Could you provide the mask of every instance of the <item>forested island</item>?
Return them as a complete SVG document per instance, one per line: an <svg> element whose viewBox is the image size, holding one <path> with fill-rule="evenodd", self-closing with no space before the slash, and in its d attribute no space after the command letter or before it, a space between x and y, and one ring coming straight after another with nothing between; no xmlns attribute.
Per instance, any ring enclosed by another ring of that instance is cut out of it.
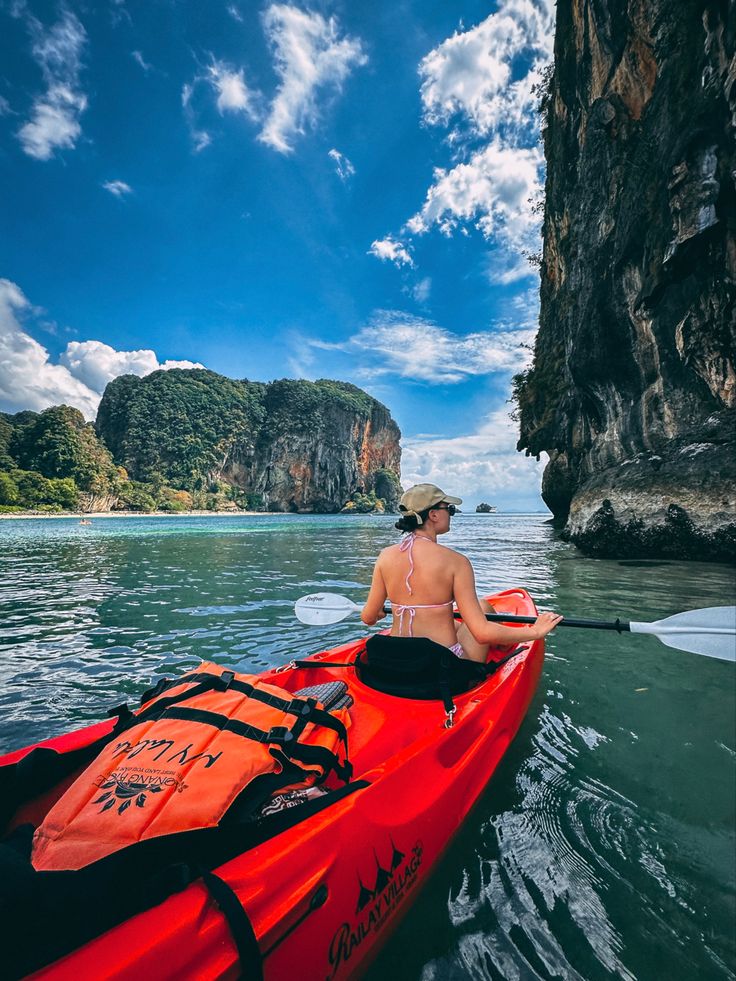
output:
<svg viewBox="0 0 736 981"><path fill-rule="evenodd" d="M79 410L63 404L39 412L0 413L0 513L34 512L38 513L127 511L172 513L192 511L368 512L396 509L399 494L400 433L387 408L354 385L337 381L280 380L269 383L234 380L204 369L173 369L144 376L123 375L107 385L94 423L87 422Z"/></svg>

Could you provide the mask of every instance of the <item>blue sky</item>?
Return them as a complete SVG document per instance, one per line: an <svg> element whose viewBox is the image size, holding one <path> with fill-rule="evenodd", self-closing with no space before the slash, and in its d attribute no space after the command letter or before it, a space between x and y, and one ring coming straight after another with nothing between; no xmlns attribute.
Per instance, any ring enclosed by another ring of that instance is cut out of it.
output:
<svg viewBox="0 0 736 981"><path fill-rule="evenodd" d="M43 3L8 0L0 3L0 209L0 411L68 402L92 418L104 384L118 374L194 363L236 378L331 377L353 381L387 404L403 431L403 482L430 479L474 504L483 498L508 509L540 509L541 465L514 452L516 430L508 417L510 377L524 365L537 323L539 277L522 254L539 250L538 217L532 212L544 179L534 85L551 57L553 16L551 0L501 0L497 3L349 2L272 3L158 0Z"/></svg>

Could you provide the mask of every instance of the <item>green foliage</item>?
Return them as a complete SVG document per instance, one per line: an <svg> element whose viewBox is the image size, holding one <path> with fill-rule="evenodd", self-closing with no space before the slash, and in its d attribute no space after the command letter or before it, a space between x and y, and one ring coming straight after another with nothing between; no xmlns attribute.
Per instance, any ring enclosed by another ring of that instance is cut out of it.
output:
<svg viewBox="0 0 736 981"><path fill-rule="evenodd" d="M0 505L17 505L20 499L18 486L14 479L8 473L0 472Z"/></svg>
<svg viewBox="0 0 736 981"><path fill-rule="evenodd" d="M10 417L0 412L0 470L6 470L11 468L13 464L12 459L9 454L9 447L14 428Z"/></svg>
<svg viewBox="0 0 736 981"><path fill-rule="evenodd" d="M375 491L371 491L367 493L358 492L354 494L350 501L342 508L342 513L352 513L356 514L373 513L384 513L386 509L386 502L381 498L377 497Z"/></svg>
<svg viewBox="0 0 736 981"><path fill-rule="evenodd" d="M169 487L162 487L157 494L156 503L159 510L172 513L180 513L191 510L193 505L193 496L186 491L179 490Z"/></svg>
<svg viewBox="0 0 736 981"><path fill-rule="evenodd" d="M18 497L17 504L23 508L35 510L58 510L73 509L78 505L79 491L74 481L70 478L47 478L38 472L19 470L14 470L9 475L12 481L17 486Z"/></svg>
<svg viewBox="0 0 736 981"><path fill-rule="evenodd" d="M142 511L147 512L156 510L156 503L150 486L136 481L122 481L117 488L118 502L115 509L120 510Z"/></svg>
<svg viewBox="0 0 736 981"><path fill-rule="evenodd" d="M347 382L325 379L319 379L314 384L321 394L326 397L328 403L336 403L346 410L366 417L370 415L377 403L371 396L358 387Z"/></svg>
<svg viewBox="0 0 736 981"><path fill-rule="evenodd" d="M348 383L324 379L313 382L305 380L279 379L266 386L264 399L267 416L267 432L264 437L271 439L283 434L325 439L345 437L339 431L342 418L334 409L365 419L369 418L374 408L379 404L362 390Z"/></svg>
<svg viewBox="0 0 736 981"><path fill-rule="evenodd" d="M113 452L118 463L122 464L133 478L152 483L164 482L175 488L192 491L199 489L225 465L236 443L241 447L253 444L263 418L263 386L245 381L235 381L202 369L175 369L155 372L141 379L123 375L109 384L104 393L97 419L98 432Z"/></svg>
<svg viewBox="0 0 736 981"><path fill-rule="evenodd" d="M356 420L368 420L377 408L387 415L387 410L355 385L327 379L316 382L284 379L268 384L232 380L203 369L158 371L144 377L124 375L107 385L94 429L75 408L60 405L43 411L0 415L0 509L66 509L79 506L80 494L116 498L115 510L154 511L265 509L263 496L236 486L222 477L232 475L232 461L246 462L251 452L262 452L282 438L292 453L315 445L348 450L356 440ZM394 506L401 491L397 474L381 469L369 479L370 494L358 494L350 506L364 512Z"/></svg>
<svg viewBox="0 0 736 981"><path fill-rule="evenodd" d="M93 427L87 423L79 410L62 404L45 410L24 425L15 425L9 444L10 453L21 469L37 472L47 478L71 478L79 490L95 494L109 493L117 475L110 453L98 440Z"/></svg>
<svg viewBox="0 0 736 981"><path fill-rule="evenodd" d="M129 416L129 407L134 401L138 387L142 384L142 379L135 375L123 375L116 378L106 386L104 394L98 409L95 425L97 431L117 462L121 461L125 455L125 439L128 428Z"/></svg>
<svg viewBox="0 0 736 981"><path fill-rule="evenodd" d="M374 486L377 497L381 498L385 501L386 509L393 511L397 509L399 500L402 493L402 488L398 474L388 468L380 468L375 472L374 479Z"/></svg>

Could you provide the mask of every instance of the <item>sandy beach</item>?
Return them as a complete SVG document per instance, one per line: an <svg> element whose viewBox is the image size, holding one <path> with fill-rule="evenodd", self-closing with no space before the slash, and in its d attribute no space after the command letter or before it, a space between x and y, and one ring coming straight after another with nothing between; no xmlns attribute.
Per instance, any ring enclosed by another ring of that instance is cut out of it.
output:
<svg viewBox="0 0 736 981"><path fill-rule="evenodd" d="M118 511L94 512L66 512L52 513L24 512L0 514L0 520L9 519L72 519L92 521L99 519L118 518L173 518L206 517L215 518L241 516L261 516L265 517L282 512L258 512L241 510L235 511L217 511L197 510L181 512L146 512L122 510Z"/></svg>

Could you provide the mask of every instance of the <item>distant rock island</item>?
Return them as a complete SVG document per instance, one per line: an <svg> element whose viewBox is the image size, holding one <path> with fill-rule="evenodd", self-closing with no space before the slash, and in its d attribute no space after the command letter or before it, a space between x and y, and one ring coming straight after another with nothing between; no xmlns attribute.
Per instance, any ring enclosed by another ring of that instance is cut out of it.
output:
<svg viewBox="0 0 736 981"><path fill-rule="evenodd" d="M592 555L653 556L732 561L736 552L736 205L736 97L733 4L618 0L608 4L558 4L554 68L543 104L547 171L541 289L541 317L532 370L515 380L521 428L519 447L534 455L550 454L543 480L543 498L570 539Z"/></svg>
<svg viewBox="0 0 736 981"><path fill-rule="evenodd" d="M485 502L480 502L476 507L475 512L479 514L493 514L497 512L497 508L496 507Z"/></svg>
<svg viewBox="0 0 736 981"><path fill-rule="evenodd" d="M0 414L0 507L1 511L128 510L136 511L251 510L305 513L396 510L399 496L400 432L386 407L355 386L337 381L280 380L269 383L237 381L203 369L173 369L144 376L122 375L106 387L94 426L70 406L56 406L39 413Z"/></svg>

